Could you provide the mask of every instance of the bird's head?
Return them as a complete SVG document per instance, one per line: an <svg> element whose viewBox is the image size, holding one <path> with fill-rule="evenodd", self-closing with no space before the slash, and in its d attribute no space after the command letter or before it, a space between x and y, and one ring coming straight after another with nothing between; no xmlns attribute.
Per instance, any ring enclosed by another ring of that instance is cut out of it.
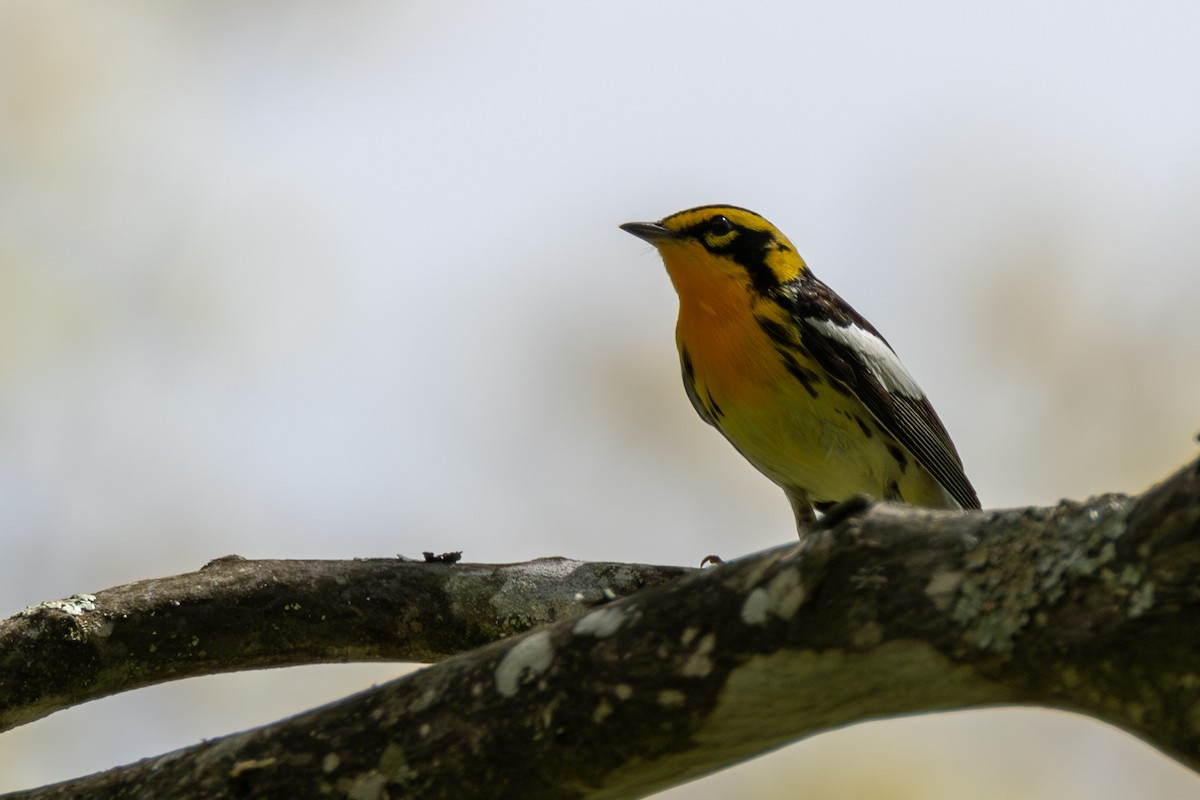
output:
<svg viewBox="0 0 1200 800"><path fill-rule="evenodd" d="M724 205L709 205L674 213L658 222L632 222L619 226L624 230L654 245L661 255L674 285L681 298L711 294L730 282L740 288L748 284L759 295L768 295L782 284L800 277L808 268L789 240L774 226L758 214L739 207Z"/></svg>

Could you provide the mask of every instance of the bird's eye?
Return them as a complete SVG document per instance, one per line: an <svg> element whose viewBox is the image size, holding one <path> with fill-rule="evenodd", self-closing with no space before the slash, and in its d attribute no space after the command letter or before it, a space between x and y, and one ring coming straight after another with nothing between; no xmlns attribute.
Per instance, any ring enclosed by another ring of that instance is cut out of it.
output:
<svg viewBox="0 0 1200 800"><path fill-rule="evenodd" d="M710 220L709 227L711 233L717 236L723 236L729 233L733 230L733 225L724 215L719 215Z"/></svg>

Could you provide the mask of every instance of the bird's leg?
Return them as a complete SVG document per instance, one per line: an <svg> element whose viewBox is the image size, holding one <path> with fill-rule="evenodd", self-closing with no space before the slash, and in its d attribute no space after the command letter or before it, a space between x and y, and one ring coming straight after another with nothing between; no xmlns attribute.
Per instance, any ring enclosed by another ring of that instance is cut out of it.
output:
<svg viewBox="0 0 1200 800"><path fill-rule="evenodd" d="M796 520L798 536L803 537L805 531L813 526L816 521L815 512L806 492L796 489L784 489L790 502Z"/></svg>

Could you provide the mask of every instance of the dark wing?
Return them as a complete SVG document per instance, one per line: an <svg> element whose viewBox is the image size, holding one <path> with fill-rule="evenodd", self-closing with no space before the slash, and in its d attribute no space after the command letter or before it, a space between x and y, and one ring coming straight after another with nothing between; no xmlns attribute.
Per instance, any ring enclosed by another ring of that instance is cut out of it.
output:
<svg viewBox="0 0 1200 800"><path fill-rule="evenodd" d="M963 469L960 458L945 428L927 398L878 331L834 292L809 273L781 291L781 304L786 304L801 327L802 345L830 376L840 383L869 409L883 429L903 445L963 508L980 508L978 497Z"/></svg>

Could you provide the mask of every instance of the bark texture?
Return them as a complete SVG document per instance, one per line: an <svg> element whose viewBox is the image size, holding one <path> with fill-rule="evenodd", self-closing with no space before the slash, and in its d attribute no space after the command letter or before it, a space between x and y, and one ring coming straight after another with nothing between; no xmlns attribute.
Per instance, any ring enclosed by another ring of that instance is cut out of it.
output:
<svg viewBox="0 0 1200 800"><path fill-rule="evenodd" d="M800 542L680 578L538 629L458 654L426 670L288 720L54 787L13 795L40 798L91 797L616 798L639 797L824 730L885 716L1005 704L1049 706L1081 712L1131 731L1195 769L1200 767L1200 465L1192 463L1141 497L1107 496L1045 508L959 513L883 505L835 513ZM265 618L288 613L280 603L258 611Z"/></svg>
<svg viewBox="0 0 1200 800"><path fill-rule="evenodd" d="M594 603L676 579L694 569L581 562L556 557L509 565L444 564L397 559L338 561L251 560L230 556L214 560L197 572L136 583L35 605L0 623L0 732L34 720L58 710L114 693L197 675L300 664L377 661L432 662L547 623L581 615Z"/></svg>

